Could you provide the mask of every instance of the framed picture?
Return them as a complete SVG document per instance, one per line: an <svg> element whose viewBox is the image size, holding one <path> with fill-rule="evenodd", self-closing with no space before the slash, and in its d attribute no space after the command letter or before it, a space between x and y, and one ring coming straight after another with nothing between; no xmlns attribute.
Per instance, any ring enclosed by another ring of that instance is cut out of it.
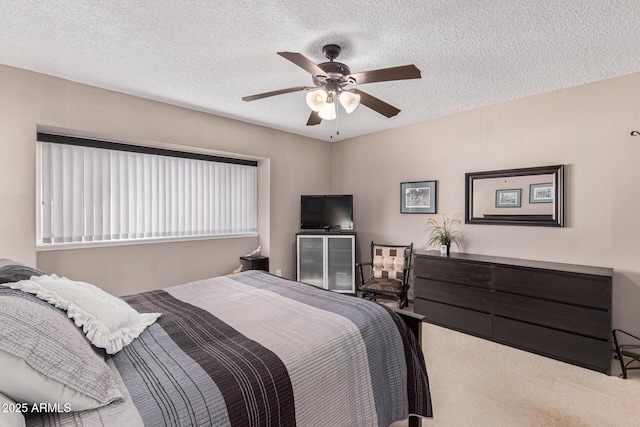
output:
<svg viewBox="0 0 640 427"><path fill-rule="evenodd" d="M529 201L531 203L553 203L554 191L553 183L541 183L539 184L530 184Z"/></svg>
<svg viewBox="0 0 640 427"><path fill-rule="evenodd" d="M436 195L437 181L421 181L417 182L409 182L401 183L401 213L421 213L432 214L437 213L436 208Z"/></svg>
<svg viewBox="0 0 640 427"><path fill-rule="evenodd" d="M506 189L502 190L496 190L496 197L495 206L498 208L519 208L521 205L521 189Z"/></svg>

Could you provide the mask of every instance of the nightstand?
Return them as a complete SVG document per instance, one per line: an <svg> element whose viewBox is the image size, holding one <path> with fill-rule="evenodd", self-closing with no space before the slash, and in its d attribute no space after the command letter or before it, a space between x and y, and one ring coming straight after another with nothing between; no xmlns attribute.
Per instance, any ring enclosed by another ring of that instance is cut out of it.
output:
<svg viewBox="0 0 640 427"><path fill-rule="evenodd" d="M269 271L269 258L262 256L254 256L248 257L243 255L240 259L243 266L243 271L252 270L258 270Z"/></svg>

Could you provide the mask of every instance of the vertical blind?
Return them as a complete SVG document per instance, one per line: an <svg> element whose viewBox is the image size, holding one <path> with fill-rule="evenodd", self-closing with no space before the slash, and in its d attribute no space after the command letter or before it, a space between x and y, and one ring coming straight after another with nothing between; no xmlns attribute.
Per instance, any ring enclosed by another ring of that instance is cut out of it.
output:
<svg viewBox="0 0 640 427"><path fill-rule="evenodd" d="M118 144L118 149L113 149L45 142L39 133L41 154L40 189L41 201L40 224L40 245L104 241L118 241L153 238L178 238L256 234L257 228L257 163L241 164L195 159L181 153L181 157L126 151Z"/></svg>

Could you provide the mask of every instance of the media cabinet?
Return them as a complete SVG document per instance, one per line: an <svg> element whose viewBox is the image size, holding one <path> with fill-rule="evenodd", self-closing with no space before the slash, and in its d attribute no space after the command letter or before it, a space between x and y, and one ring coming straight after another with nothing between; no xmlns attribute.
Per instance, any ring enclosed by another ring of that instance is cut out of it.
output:
<svg viewBox="0 0 640 427"><path fill-rule="evenodd" d="M298 232L296 236L296 271L296 280L322 288L341 293L355 294L356 290L355 280L356 238L356 232Z"/></svg>
<svg viewBox="0 0 640 427"><path fill-rule="evenodd" d="M566 362L608 374L611 369L612 268L606 268L459 253L442 256L438 251L416 252L414 267L414 311L425 316L425 321Z"/></svg>

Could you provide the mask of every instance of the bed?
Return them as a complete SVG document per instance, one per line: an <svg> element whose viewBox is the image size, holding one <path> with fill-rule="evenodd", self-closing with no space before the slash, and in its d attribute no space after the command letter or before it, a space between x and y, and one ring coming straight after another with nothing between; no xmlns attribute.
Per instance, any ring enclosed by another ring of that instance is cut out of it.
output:
<svg viewBox="0 0 640 427"><path fill-rule="evenodd" d="M92 350L110 369L112 391L97 408L77 411L59 404L49 411L36 410L25 414L26 426L347 426L387 426L412 414L431 417L432 411L426 367L419 343L403 321L388 307L353 297L334 293L258 271L247 272L203 280L121 298L139 313L162 313L159 317L114 355L106 355L91 344ZM38 310L58 309L27 292L11 289L6 282L0 289L0 302L7 298L37 299ZM105 378L102 371L95 378Z"/></svg>

